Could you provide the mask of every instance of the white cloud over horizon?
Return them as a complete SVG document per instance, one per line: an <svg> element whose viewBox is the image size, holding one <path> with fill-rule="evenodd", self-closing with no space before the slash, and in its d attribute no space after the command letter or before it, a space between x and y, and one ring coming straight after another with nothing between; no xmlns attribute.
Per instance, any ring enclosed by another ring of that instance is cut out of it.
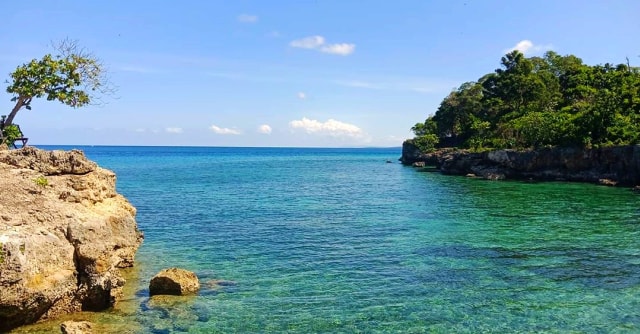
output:
<svg viewBox="0 0 640 334"><path fill-rule="evenodd" d="M355 52L356 45L352 43L346 43L326 44L325 38L319 35L315 35L291 41L289 45L294 48L298 48L314 50L325 53L329 54L345 56L349 55Z"/></svg>
<svg viewBox="0 0 640 334"><path fill-rule="evenodd" d="M509 49L503 50L503 53L508 53L517 50L526 55L533 54L540 54L553 49L553 47L551 44L543 45L539 45L535 44L530 40L525 39L520 41L516 45Z"/></svg>
<svg viewBox="0 0 640 334"><path fill-rule="evenodd" d="M239 135L242 133L238 130L229 128L222 128L215 125L211 125L210 128L210 130L217 134L226 135Z"/></svg>
<svg viewBox="0 0 640 334"><path fill-rule="evenodd" d="M165 132L169 133L178 134L183 133L183 129L179 127L167 127L166 129L165 127Z"/></svg>
<svg viewBox="0 0 640 334"><path fill-rule="evenodd" d="M267 135L272 133L272 127L267 124L263 124L258 127L258 132L262 134L267 134Z"/></svg>
<svg viewBox="0 0 640 334"><path fill-rule="evenodd" d="M330 119L325 122L310 119L303 117L302 119L289 122L289 127L294 130L300 129L309 134L326 135L334 137L341 137L362 138L366 135L362 129L355 125L331 119Z"/></svg>
<svg viewBox="0 0 640 334"><path fill-rule="evenodd" d="M237 17L238 22L245 23L256 23L258 20L258 16L256 15L246 14L242 14Z"/></svg>

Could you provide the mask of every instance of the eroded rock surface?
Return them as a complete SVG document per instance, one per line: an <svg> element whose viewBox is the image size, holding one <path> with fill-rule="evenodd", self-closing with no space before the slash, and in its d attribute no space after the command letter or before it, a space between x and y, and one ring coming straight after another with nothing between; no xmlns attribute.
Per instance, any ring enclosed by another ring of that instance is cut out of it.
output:
<svg viewBox="0 0 640 334"><path fill-rule="evenodd" d="M564 147L544 148L536 150L499 150L483 152L471 152L463 150L444 149L424 155L409 139L403 145L401 161L405 164L420 162L435 166L444 174L461 175L473 174L483 178L495 180L506 179L521 179L554 180L586 182L623 186L634 186L640 184L640 145L634 145L593 149Z"/></svg>
<svg viewBox="0 0 640 334"><path fill-rule="evenodd" d="M92 328L93 327L92 323L85 321L66 321L61 324L61 332L64 334L89 334L93 333Z"/></svg>
<svg viewBox="0 0 640 334"><path fill-rule="evenodd" d="M116 174L98 166L86 158L81 151L46 151L30 147L17 150L0 151L0 332L25 324L55 317L61 314L83 310L101 310L114 304L120 296L125 282L119 272L119 268L132 266L135 253L143 238L135 220L136 209L115 190Z"/></svg>
<svg viewBox="0 0 640 334"><path fill-rule="evenodd" d="M197 293L200 287L198 278L193 272L177 268L169 268L161 271L150 280L149 291L150 295L185 295Z"/></svg>

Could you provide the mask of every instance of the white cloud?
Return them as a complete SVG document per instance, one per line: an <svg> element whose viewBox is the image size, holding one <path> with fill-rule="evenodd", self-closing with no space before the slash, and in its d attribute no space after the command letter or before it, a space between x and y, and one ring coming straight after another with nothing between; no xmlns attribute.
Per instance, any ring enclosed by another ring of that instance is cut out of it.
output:
<svg viewBox="0 0 640 334"><path fill-rule="evenodd" d="M210 128L211 130L217 134L228 135L239 135L242 133L241 132L235 129L225 128L221 128L215 125L211 125Z"/></svg>
<svg viewBox="0 0 640 334"><path fill-rule="evenodd" d="M502 52L507 53L517 50L524 54L537 54L552 50L553 46L549 44L550 45L535 45L532 41L528 40L523 40L519 42L515 46Z"/></svg>
<svg viewBox="0 0 640 334"><path fill-rule="evenodd" d="M237 17L238 22L245 23L256 23L258 20L258 16L254 15L246 14L242 14Z"/></svg>
<svg viewBox="0 0 640 334"><path fill-rule="evenodd" d="M177 134L183 133L183 129L178 127L168 127L164 130L168 133L172 133Z"/></svg>
<svg viewBox="0 0 640 334"><path fill-rule="evenodd" d="M268 124L263 124L258 127L258 132L262 134L270 134L272 133L272 129L271 126L267 125Z"/></svg>
<svg viewBox="0 0 640 334"><path fill-rule="evenodd" d="M297 95L298 98L303 100L307 98L307 97L306 93L302 92L298 92Z"/></svg>
<svg viewBox="0 0 640 334"><path fill-rule="evenodd" d="M321 36L315 35L317 36L311 36L296 40L290 42L290 46L297 48L311 49L315 49L321 46L325 43L325 38Z"/></svg>
<svg viewBox="0 0 640 334"><path fill-rule="evenodd" d="M310 134L327 135L334 137L345 137L360 138L366 136L362 129L355 125L338 121L333 119L330 119L325 122L321 122L317 120L312 120L305 117L300 120L294 120L288 123L293 130L301 129Z"/></svg>
<svg viewBox="0 0 640 334"><path fill-rule="evenodd" d="M144 128L138 128L134 130L136 131L134 132L142 133L146 131L146 129Z"/></svg>
<svg viewBox="0 0 640 334"><path fill-rule="evenodd" d="M347 43L325 44L325 39L323 36L315 35L296 40L291 41L290 44L291 47L299 48L316 50L323 53L346 56L351 54L355 51L356 45L351 43Z"/></svg>
<svg viewBox="0 0 640 334"><path fill-rule="evenodd" d="M320 50L320 51L331 54L340 55L344 56L352 54L355 50L355 44L347 43L342 43L338 44L334 44L323 46Z"/></svg>

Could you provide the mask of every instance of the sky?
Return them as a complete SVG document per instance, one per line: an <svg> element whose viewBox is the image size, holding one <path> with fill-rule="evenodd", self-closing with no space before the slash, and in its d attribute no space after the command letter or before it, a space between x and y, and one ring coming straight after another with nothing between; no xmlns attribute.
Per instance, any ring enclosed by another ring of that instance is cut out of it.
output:
<svg viewBox="0 0 640 334"><path fill-rule="evenodd" d="M20 0L0 10L0 73L3 85L18 65L55 51L50 45L65 39L75 40L104 63L116 93L100 98L101 104L75 109L44 99L33 101L31 110L20 110L15 120L33 145L146 145L288 147L396 147L412 135L410 128L433 114L444 97L464 82L473 81L499 67L501 56L515 48L530 56L543 55L547 50L579 56L586 64L624 63L627 56L632 65L640 66L640 0L586 1L582 0L498 1L461 0L437 1L416 0L382 1L309 0L197 1L120 1ZM11 95L2 91L0 106L6 115L12 109Z"/></svg>

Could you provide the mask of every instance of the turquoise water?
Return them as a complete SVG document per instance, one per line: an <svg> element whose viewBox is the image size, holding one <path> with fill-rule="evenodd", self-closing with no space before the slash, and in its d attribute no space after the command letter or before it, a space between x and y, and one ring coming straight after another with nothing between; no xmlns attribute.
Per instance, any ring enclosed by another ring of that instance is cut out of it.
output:
<svg viewBox="0 0 640 334"><path fill-rule="evenodd" d="M135 291L127 310L114 309L111 313L141 333L189 332L197 333L268 332L418 333L429 332L640 332L640 197L628 190L583 184L495 182L423 172L395 163L401 149L308 149L137 147L83 147L88 157L118 174L118 190L138 208L138 222L146 237L138 253L134 279L129 280ZM161 269L176 265L196 272L204 284L198 297L159 301L149 300L146 289L150 278Z"/></svg>

